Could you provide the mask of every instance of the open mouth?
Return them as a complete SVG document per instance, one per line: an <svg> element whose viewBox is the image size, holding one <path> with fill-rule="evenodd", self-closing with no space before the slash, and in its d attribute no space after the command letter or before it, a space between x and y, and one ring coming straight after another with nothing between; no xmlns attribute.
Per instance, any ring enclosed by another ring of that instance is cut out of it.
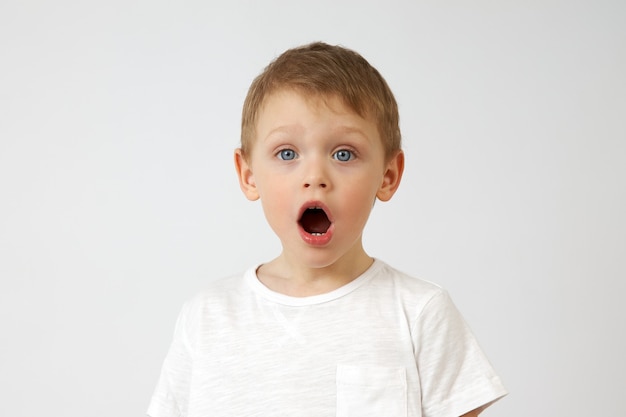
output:
<svg viewBox="0 0 626 417"><path fill-rule="evenodd" d="M323 209L319 207L312 207L304 210L299 222L304 231L310 234L319 236L325 234L331 226L331 222Z"/></svg>

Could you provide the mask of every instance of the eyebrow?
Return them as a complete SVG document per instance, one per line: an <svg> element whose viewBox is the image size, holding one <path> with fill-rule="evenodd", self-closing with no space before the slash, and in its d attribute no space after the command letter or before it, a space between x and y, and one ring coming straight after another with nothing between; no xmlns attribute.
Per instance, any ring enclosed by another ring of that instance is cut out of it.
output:
<svg viewBox="0 0 626 417"><path fill-rule="evenodd" d="M298 125L285 125L283 126L279 126L273 129L266 134L262 139L262 140L266 140L278 133L283 133L288 134L292 133L296 131L302 130L302 127Z"/></svg>
<svg viewBox="0 0 626 417"><path fill-rule="evenodd" d="M350 126L341 126L333 130L333 135L339 135L359 138L368 142L372 142L376 140L376 137L371 137L362 129L356 127Z"/></svg>
<svg viewBox="0 0 626 417"><path fill-rule="evenodd" d="M331 130L331 135L353 135L358 136L368 141L373 139L368 136L365 131L357 127L348 125L341 125ZM296 124L291 125L285 125L279 126L273 129L266 134L261 140L265 141L273 137L277 134L290 134L297 133L303 130L303 126Z"/></svg>
<svg viewBox="0 0 626 417"><path fill-rule="evenodd" d="M350 134L354 133L358 134L367 138L369 136L361 129L356 127L348 126L341 126L334 130L341 132L342 133L346 133Z"/></svg>

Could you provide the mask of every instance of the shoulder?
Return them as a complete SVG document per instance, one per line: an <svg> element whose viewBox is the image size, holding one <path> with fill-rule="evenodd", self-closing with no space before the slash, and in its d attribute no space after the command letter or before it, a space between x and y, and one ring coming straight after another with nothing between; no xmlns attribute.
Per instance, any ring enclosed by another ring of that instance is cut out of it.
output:
<svg viewBox="0 0 626 417"><path fill-rule="evenodd" d="M188 303L193 304L203 304L203 303L226 299L240 295L244 292L247 287L245 284L246 277L252 268L251 269L224 277L213 280L205 285L201 290L188 300Z"/></svg>
<svg viewBox="0 0 626 417"><path fill-rule="evenodd" d="M424 307L434 299L442 297L447 297L447 292L439 285L427 280L410 275L391 266L383 261L377 260L376 265L375 275L372 280L371 286L377 291L390 293L400 301L405 303L409 303Z"/></svg>
<svg viewBox="0 0 626 417"><path fill-rule="evenodd" d="M202 322L209 320L214 320L223 315L225 311L233 310L234 307L246 305L246 298L250 297L249 287L246 283L246 276L252 269L239 273L213 280L183 304L179 317L189 325L198 325Z"/></svg>
<svg viewBox="0 0 626 417"><path fill-rule="evenodd" d="M377 311L384 311L390 314L399 315L412 331L419 329L424 321L430 321L434 318L445 320L456 317L456 310L446 290L433 282L407 274L377 259L370 278L357 301L359 305L363 304Z"/></svg>

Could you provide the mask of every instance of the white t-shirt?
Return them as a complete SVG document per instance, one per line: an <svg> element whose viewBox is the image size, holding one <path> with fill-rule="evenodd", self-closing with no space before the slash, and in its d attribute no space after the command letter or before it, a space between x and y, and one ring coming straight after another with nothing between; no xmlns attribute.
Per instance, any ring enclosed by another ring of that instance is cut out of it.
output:
<svg viewBox="0 0 626 417"><path fill-rule="evenodd" d="M377 260L364 274L348 284L329 293L307 297L291 297L272 291L260 283L253 267L243 274L214 282L209 289L186 303L178 319L173 341L164 363L161 375L148 411L151 417L263 416L316 417L405 417L456 417L504 396L506 391L462 318L445 291L431 283L410 277Z"/></svg>

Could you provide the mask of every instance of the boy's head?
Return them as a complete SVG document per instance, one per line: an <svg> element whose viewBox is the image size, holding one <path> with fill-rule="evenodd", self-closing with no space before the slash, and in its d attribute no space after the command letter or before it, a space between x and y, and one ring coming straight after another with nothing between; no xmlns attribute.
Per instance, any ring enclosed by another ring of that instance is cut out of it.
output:
<svg viewBox="0 0 626 417"><path fill-rule="evenodd" d="M291 89L306 96L337 96L352 110L361 117L370 118L376 123L385 151L385 158L389 159L401 149L401 138L397 103L389 87L378 71L374 68L361 56L355 52L339 46L333 46L319 42L288 50L267 66L251 85L244 103L242 118L241 151L244 157L249 157L256 134L256 125L259 113L267 97L281 89Z"/></svg>
<svg viewBox="0 0 626 417"><path fill-rule="evenodd" d="M283 244L283 253L276 261L283 266L279 274L295 267L318 268L335 268L351 275L372 263L362 246L362 233L376 199L387 202L399 187L404 165L404 157L400 147L397 104L389 88L378 72L359 55L344 48L316 43L289 50L272 62L252 84L244 105L242 127L242 146L235 151L235 164L241 188L248 200L260 200L267 220Z"/></svg>

